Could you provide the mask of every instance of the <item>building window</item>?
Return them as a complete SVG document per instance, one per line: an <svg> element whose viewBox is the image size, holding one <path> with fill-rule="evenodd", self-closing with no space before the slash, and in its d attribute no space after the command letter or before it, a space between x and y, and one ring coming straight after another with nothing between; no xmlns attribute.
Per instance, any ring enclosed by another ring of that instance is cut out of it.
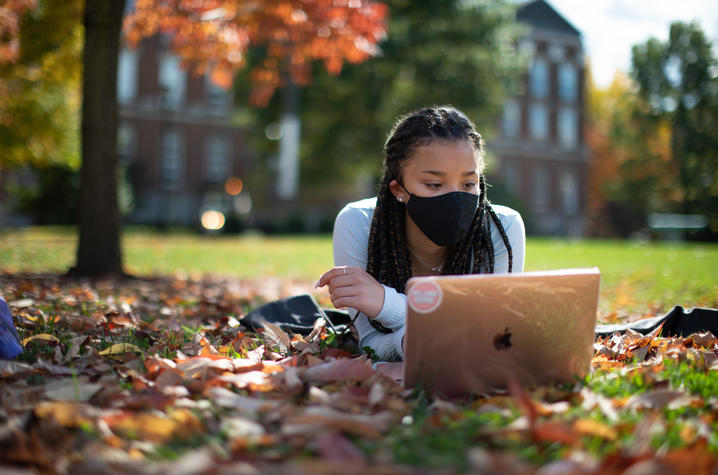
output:
<svg viewBox="0 0 718 475"><path fill-rule="evenodd" d="M560 181L560 187L563 212L568 215L573 215L577 214L579 207L578 179L572 169L564 169L561 174Z"/></svg>
<svg viewBox="0 0 718 475"><path fill-rule="evenodd" d="M185 99L186 79L186 72L181 69L179 58L169 53L165 53L160 57L159 66L159 85L161 89L163 102L163 106L170 109L179 109L183 104Z"/></svg>
<svg viewBox="0 0 718 475"><path fill-rule="evenodd" d="M162 137L162 182L164 186L171 189L180 187L183 183L185 176L185 166L183 140L181 133L177 131L166 131Z"/></svg>
<svg viewBox="0 0 718 475"><path fill-rule="evenodd" d="M127 104L132 103L135 99L137 94L138 72L138 51L128 49L123 47L119 53L117 77L117 82L118 102L121 104Z"/></svg>
<svg viewBox="0 0 718 475"><path fill-rule="evenodd" d="M520 123L520 107L517 101L513 99L509 99L504 103L503 112L503 122L502 126L504 137L515 137L518 135Z"/></svg>
<svg viewBox="0 0 718 475"><path fill-rule="evenodd" d="M213 183L219 183L224 182L229 173L228 169L229 161L229 144L226 137L213 135L207 137L205 144L205 173L207 181Z"/></svg>
<svg viewBox="0 0 718 475"><path fill-rule="evenodd" d="M230 90L225 89L215 84L210 78L210 74L205 74L205 96L206 102L212 110L219 112L225 112L230 104Z"/></svg>
<svg viewBox="0 0 718 475"><path fill-rule="evenodd" d="M530 70L530 92L533 97L543 99L548 96L549 88L549 71L547 61L540 57L536 57L533 61Z"/></svg>
<svg viewBox="0 0 718 475"><path fill-rule="evenodd" d="M571 149L575 148L577 146L578 138L578 126L577 115L575 109L567 107L564 107L559 110L558 121L558 130L559 142L564 148Z"/></svg>
<svg viewBox="0 0 718 475"><path fill-rule="evenodd" d="M508 160L504 159L502 165L503 181L507 188L509 190L513 193L517 193L521 189L520 178L520 174L518 164L512 160Z"/></svg>
<svg viewBox="0 0 718 475"><path fill-rule="evenodd" d="M545 141L548 137L549 124L548 111L547 107L543 104L533 104L530 106L529 121L529 125L531 138L538 141Z"/></svg>
<svg viewBox="0 0 718 475"><path fill-rule="evenodd" d="M556 63L561 62L564 58L565 54L565 50L562 46L557 44L549 45L548 51L548 55L551 60Z"/></svg>
<svg viewBox="0 0 718 475"><path fill-rule="evenodd" d="M550 193L549 174L549 170L542 166L538 165L534 168L532 188L532 196L533 210L538 213L543 213L548 210Z"/></svg>
<svg viewBox="0 0 718 475"><path fill-rule="evenodd" d="M558 75L558 90L560 99L565 102L575 102L577 99L577 92L578 88L577 73L576 67L571 63L564 62L559 66Z"/></svg>

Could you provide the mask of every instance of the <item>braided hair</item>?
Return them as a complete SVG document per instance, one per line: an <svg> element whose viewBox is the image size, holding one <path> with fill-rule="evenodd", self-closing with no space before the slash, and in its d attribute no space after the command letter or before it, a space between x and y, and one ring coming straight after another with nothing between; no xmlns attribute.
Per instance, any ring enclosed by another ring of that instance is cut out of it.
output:
<svg viewBox="0 0 718 475"><path fill-rule="evenodd" d="M468 140L479 154L480 189L478 205L471 227L462 241L449 248L441 274L494 273L494 249L491 237L491 220L497 226L508 252L508 271L512 271L512 250L504 229L486 196L486 186L483 175L485 144L480 134L476 131L473 123L460 111L452 107L431 107L422 109L399 118L395 124L385 144L384 172L380 185L369 235L367 272L379 282L395 289L399 292L405 292L405 284L412 275L412 266L405 233L405 205L397 201L390 190L390 183L394 180L401 180L402 165L413 153L416 148L438 141L459 141Z"/></svg>

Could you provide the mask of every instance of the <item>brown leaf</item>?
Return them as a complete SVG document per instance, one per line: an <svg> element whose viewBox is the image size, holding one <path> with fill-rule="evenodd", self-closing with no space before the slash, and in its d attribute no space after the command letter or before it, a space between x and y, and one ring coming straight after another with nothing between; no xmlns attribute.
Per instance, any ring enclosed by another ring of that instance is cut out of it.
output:
<svg viewBox="0 0 718 475"><path fill-rule="evenodd" d="M284 353L290 351L291 345L291 339L287 333L277 326L269 322L263 322L264 327L261 332L264 337L268 338L272 346L278 346L280 351Z"/></svg>
<svg viewBox="0 0 718 475"><path fill-rule="evenodd" d="M301 413L287 418L282 428L282 433L286 435L305 434L314 434L320 428L330 428L342 432L375 438L388 429L397 416L390 412L382 412L374 415L352 414L339 411L326 407L308 407Z"/></svg>
<svg viewBox="0 0 718 475"><path fill-rule="evenodd" d="M360 381L368 378L375 374L368 359L364 355L360 357L351 359L346 358L331 360L325 363L319 364L306 369L301 376L304 381L319 381L323 382L336 380L353 381Z"/></svg>
<svg viewBox="0 0 718 475"><path fill-rule="evenodd" d="M276 407L280 403L277 401L249 397L240 395L222 387L211 387L205 392L206 396L213 400L219 406L228 408L237 409L241 411L254 414L260 412Z"/></svg>
<svg viewBox="0 0 718 475"><path fill-rule="evenodd" d="M324 432L315 438L315 443L320 456L327 460L349 464L355 469L362 467L366 464L366 456L348 439L340 433L332 432Z"/></svg>
<svg viewBox="0 0 718 475"><path fill-rule="evenodd" d="M669 407L673 409L693 404L700 399L689 395L685 391L667 390L653 390L633 396L627 401L626 406L635 409L639 408L658 409Z"/></svg>
<svg viewBox="0 0 718 475"><path fill-rule="evenodd" d="M168 416L161 415L154 413L120 413L109 415L102 418L111 430L125 437L134 437L152 442L163 443L176 439L185 440L205 431L200 420L190 410L179 409L170 412Z"/></svg>
<svg viewBox="0 0 718 475"><path fill-rule="evenodd" d="M53 418L60 424L65 427L81 427L94 424L94 422L100 415L100 411L93 406L85 403L71 402L40 402L34 409L36 416L40 418Z"/></svg>
<svg viewBox="0 0 718 475"><path fill-rule="evenodd" d="M102 384L93 383L89 382L89 378L84 376L73 378L65 378L53 381L43 386L44 394L47 399L58 401L87 401L96 393L103 388Z"/></svg>
<svg viewBox="0 0 718 475"><path fill-rule="evenodd" d="M7 377L26 374L35 371L33 367L28 364L10 360L0 360L0 376Z"/></svg>
<svg viewBox="0 0 718 475"><path fill-rule="evenodd" d="M194 378L205 379L210 376L226 371L231 371L235 368L231 359L224 357L219 357L213 358L202 356L189 358L176 363L176 369L184 373L187 378Z"/></svg>
<svg viewBox="0 0 718 475"><path fill-rule="evenodd" d="M615 429L605 424L595 420L589 419L579 419L574 422L573 429L577 434L595 436L611 440L615 440L618 435Z"/></svg>

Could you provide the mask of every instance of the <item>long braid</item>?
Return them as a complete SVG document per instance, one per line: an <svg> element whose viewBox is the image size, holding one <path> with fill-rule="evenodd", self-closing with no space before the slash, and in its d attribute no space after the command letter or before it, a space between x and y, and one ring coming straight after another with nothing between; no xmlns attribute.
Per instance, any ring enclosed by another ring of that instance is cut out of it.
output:
<svg viewBox="0 0 718 475"><path fill-rule="evenodd" d="M483 174L484 141L471 122L463 113L451 107L432 107L423 109L400 118L394 126L385 145L384 173L379 186L376 205L371 225L368 246L367 272L379 282L404 293L407 280L412 276L411 261L405 234L406 210L404 204L398 202L391 192L389 186L392 180L400 180L402 164L408 159L416 148L439 140L446 141L470 140L479 155L480 165L479 201L473 222L465 238L449 249L442 272L448 275L494 272L494 248L491 236L491 220L496 225L508 251L509 269L511 273L513 256L509 241L501 224L486 195L486 186ZM383 331L388 331L375 321L370 319L371 323Z"/></svg>

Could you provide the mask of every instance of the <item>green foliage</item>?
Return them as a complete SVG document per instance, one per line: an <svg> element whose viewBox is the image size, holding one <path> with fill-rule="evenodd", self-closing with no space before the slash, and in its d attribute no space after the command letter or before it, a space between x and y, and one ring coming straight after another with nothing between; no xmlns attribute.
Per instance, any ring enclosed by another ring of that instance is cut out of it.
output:
<svg viewBox="0 0 718 475"><path fill-rule="evenodd" d="M705 214L709 219L711 230L718 233L718 133L718 77L714 74L718 60L712 50L712 43L696 23L675 22L671 25L668 41L664 42L653 38L632 48L632 75L638 87L633 99L631 123L629 128L617 124L615 136L628 145L629 155L622 168L623 174L630 178L620 184L627 200L637 199L646 212L657 211ZM661 129L666 129L666 137L657 150L654 137L661 134Z"/></svg>
<svg viewBox="0 0 718 475"><path fill-rule="evenodd" d="M15 64L0 64L0 78L5 94L0 95L0 108L6 121L0 121L0 168L29 163L37 164L66 163L74 167L79 166L79 123L81 54L82 48L82 14L84 2L80 0L40 0L37 8L25 17L21 24L20 41L21 56Z"/></svg>
<svg viewBox="0 0 718 475"><path fill-rule="evenodd" d="M484 135L490 133L507 90L514 87L521 65L512 43L520 32L515 21L514 8L503 1L417 0L391 0L386 2L390 9L389 35L380 45L381 54L359 65L346 64L339 77L331 76L317 65L312 83L301 90L300 106L302 123L301 182L316 200L357 194L366 190L347 190L346 183L356 183L359 176L372 185L377 181L383 156L382 148L388 132L397 116L423 106L435 104L452 104L467 113ZM277 143L267 141L263 135L265 126L278 120L284 102L280 92L265 110L257 111L257 143L268 157L277 152ZM241 97L246 89L245 80L239 79L237 91ZM239 97L237 103L246 103L246 98Z"/></svg>
<svg viewBox="0 0 718 475"><path fill-rule="evenodd" d="M669 380L672 387L678 389L682 389L693 395L699 396L706 401L718 394L718 371L707 370L701 371L688 362L679 362L668 360L663 363L665 368L664 375Z"/></svg>
<svg viewBox="0 0 718 475"><path fill-rule="evenodd" d="M66 164L53 164L46 167L33 167L37 181L36 186L24 187L17 187L10 189L17 197L19 203L18 207L20 212L32 218L34 223L43 225L52 224L77 224L77 204L79 197L79 173Z"/></svg>

